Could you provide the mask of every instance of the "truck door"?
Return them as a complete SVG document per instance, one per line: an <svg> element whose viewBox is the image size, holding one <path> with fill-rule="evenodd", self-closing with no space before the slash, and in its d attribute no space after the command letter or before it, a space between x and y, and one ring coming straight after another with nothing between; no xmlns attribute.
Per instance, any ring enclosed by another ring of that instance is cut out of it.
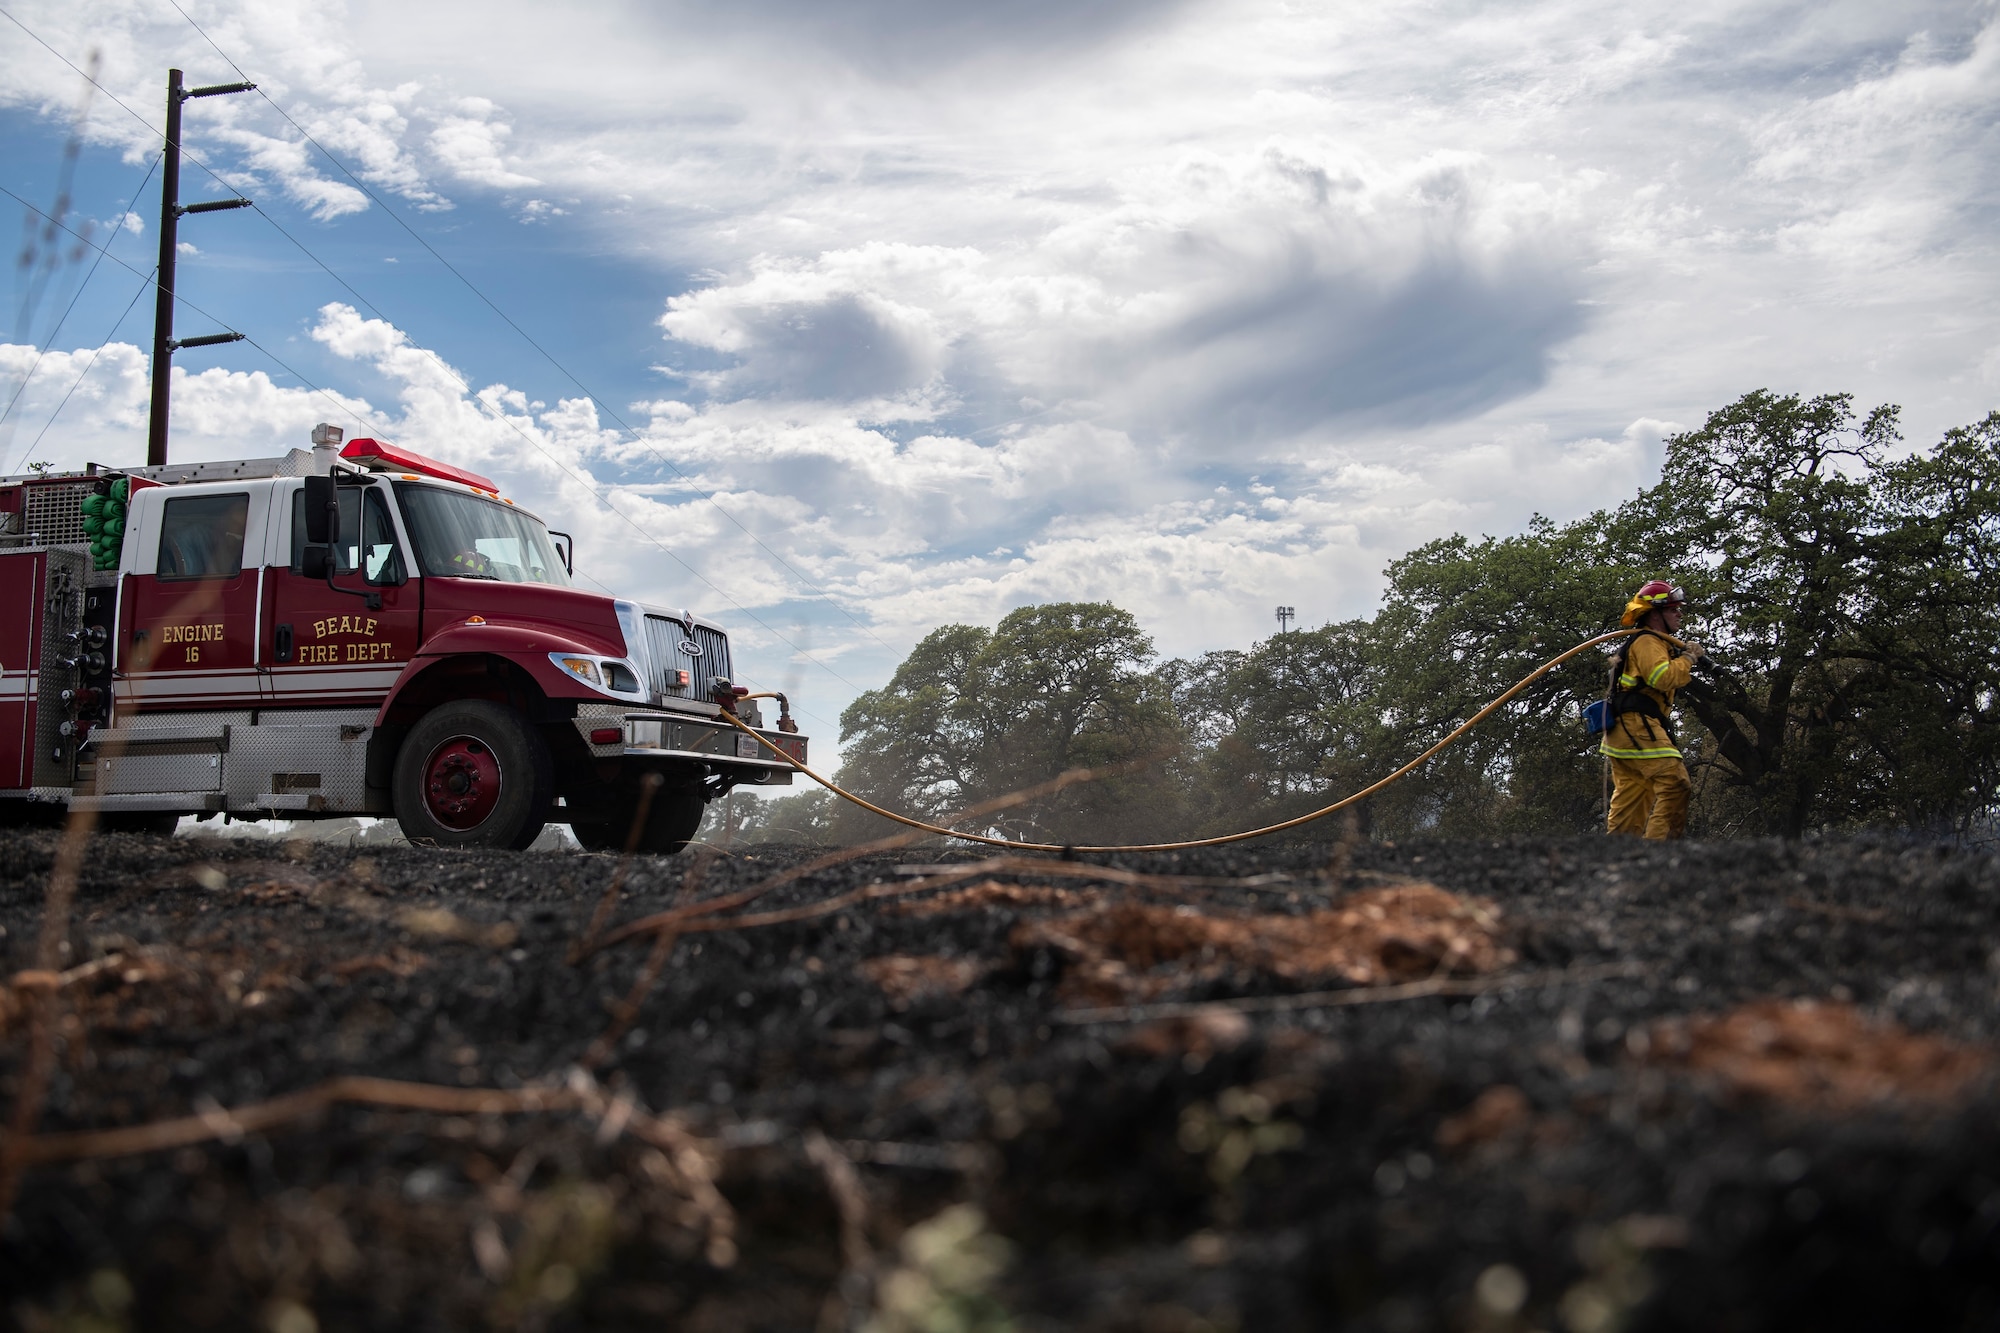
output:
<svg viewBox="0 0 2000 1333"><path fill-rule="evenodd" d="M289 536L289 563L270 568L266 581L265 629L271 707L377 707L418 646L422 583L413 578L387 488L378 483L339 486L340 538L334 545L332 581L305 575L304 489L293 485L285 520ZM381 605L371 608L366 594L375 594Z"/></svg>
<svg viewBox="0 0 2000 1333"><path fill-rule="evenodd" d="M174 495L171 488L157 488L142 517L138 566L126 579L120 609L118 670L114 679L115 707L140 711L192 709L252 709L260 705L262 689L255 659L258 563L245 567L246 547L262 552L265 504L253 505L250 489Z"/></svg>

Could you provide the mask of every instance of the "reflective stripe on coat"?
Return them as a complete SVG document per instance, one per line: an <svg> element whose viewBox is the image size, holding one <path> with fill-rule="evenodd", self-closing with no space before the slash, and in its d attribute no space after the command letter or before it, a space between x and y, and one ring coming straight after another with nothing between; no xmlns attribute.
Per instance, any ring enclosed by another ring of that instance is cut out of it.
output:
<svg viewBox="0 0 2000 1333"><path fill-rule="evenodd" d="M1692 662L1685 656L1677 656L1665 640L1651 633L1643 633L1633 638L1617 683L1621 691L1635 691L1656 703L1663 716L1671 716L1675 692L1690 682ZM1635 713L1619 713L1601 740L1600 754L1622 759L1681 758L1681 753L1659 720Z"/></svg>

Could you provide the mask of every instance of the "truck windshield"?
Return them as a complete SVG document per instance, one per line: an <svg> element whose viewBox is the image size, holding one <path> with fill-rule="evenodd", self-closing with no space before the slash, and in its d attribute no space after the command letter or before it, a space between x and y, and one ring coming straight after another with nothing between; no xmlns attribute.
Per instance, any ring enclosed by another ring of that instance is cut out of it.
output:
<svg viewBox="0 0 2000 1333"><path fill-rule="evenodd" d="M565 568L555 554L541 522L507 505L425 484L397 482L396 486L421 569L428 575L477 578L568 586Z"/></svg>

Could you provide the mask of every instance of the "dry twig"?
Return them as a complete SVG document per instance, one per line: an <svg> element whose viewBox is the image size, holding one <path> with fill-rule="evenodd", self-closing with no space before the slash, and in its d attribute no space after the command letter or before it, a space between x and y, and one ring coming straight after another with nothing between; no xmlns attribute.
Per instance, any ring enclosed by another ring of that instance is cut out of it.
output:
<svg viewBox="0 0 2000 1333"><path fill-rule="evenodd" d="M9 1142L22 1166L134 1155L217 1141L229 1142L310 1119L339 1104L455 1115L583 1112L600 1121L600 1139L607 1141L627 1133L660 1150L671 1164L676 1182L702 1216L708 1231L708 1258L721 1267L734 1262L735 1215L715 1184L717 1149L670 1117L645 1112L629 1096L610 1097L583 1071L575 1070L564 1087L544 1085L518 1089L462 1088L361 1076L342 1076L285 1096L230 1109L210 1104L188 1116L127 1127L44 1135Z"/></svg>
<svg viewBox="0 0 2000 1333"><path fill-rule="evenodd" d="M867 1234L868 1206L864 1187L847 1154L816 1128L808 1130L803 1143L808 1159L821 1170L839 1215L843 1267L838 1281L823 1306L818 1324L822 1333L837 1333L857 1327L871 1306L876 1261Z"/></svg>
<svg viewBox="0 0 2000 1333"><path fill-rule="evenodd" d="M1621 963L1596 967L1474 978L1433 977L1401 984L1199 1002L1175 1002L1060 1011L1052 1020L1067 1025L1132 1022L1176 1018L1196 1018L1223 1013L1280 1012L1304 1009L1343 1007L1444 996L1469 996L1503 990L1548 986L1642 975L1652 970L1651 964Z"/></svg>
<svg viewBox="0 0 2000 1333"><path fill-rule="evenodd" d="M580 960L607 921L619 898L654 798L664 779L657 773L648 773L641 782L640 794L624 848L612 877L581 937L571 946L566 961L573 965Z"/></svg>
<svg viewBox="0 0 2000 1333"><path fill-rule="evenodd" d="M71 811L52 869L37 945L35 977L27 986L19 976L15 984L26 993L30 1010L27 1054L5 1144L0 1144L0 1220L9 1214L28 1158L26 1154L41 1113L55 1062L55 1036L61 1021L63 974L59 969L69 929L71 911L85 849L98 819L95 809Z"/></svg>
<svg viewBox="0 0 2000 1333"><path fill-rule="evenodd" d="M896 866L895 874L916 876L950 875L964 877L976 874L1019 874L1086 879L1137 887L1173 890L1188 888L1227 888L1252 890L1299 886L1303 877L1287 872L1271 872L1245 877L1187 876L1151 874L1110 866L1029 856L1005 855L974 862L926 866ZM1411 876L1365 872L1367 877L1402 884L1422 882ZM1325 878L1316 872L1304 878L1319 880Z"/></svg>
<svg viewBox="0 0 2000 1333"><path fill-rule="evenodd" d="M340 1076L298 1092L235 1108L213 1107L189 1116L126 1127L39 1136L26 1141L20 1150L25 1161L39 1163L141 1154L221 1139L233 1139L300 1121L341 1103L460 1115L561 1111L581 1108L584 1100L572 1091L537 1086L513 1090L450 1087L362 1076Z"/></svg>
<svg viewBox="0 0 2000 1333"><path fill-rule="evenodd" d="M1839 920L1871 925L1880 924L1891 919L1891 913L1885 910L1861 908L1822 902L1796 897L1784 899L1784 905L1796 910L1816 913Z"/></svg>
<svg viewBox="0 0 2000 1333"><path fill-rule="evenodd" d="M678 938L677 932L664 930L658 933L648 957L606 1029L593 1042L580 1061L583 1068L594 1070L610 1057L617 1043L630 1028L645 1000L656 984ZM684 876L679 897L685 899L696 892L713 860L725 849L704 845L693 860ZM571 948L570 961L574 964L589 944L588 937Z"/></svg>
<svg viewBox="0 0 2000 1333"><path fill-rule="evenodd" d="M579 1062L583 1068L594 1070L610 1058L618 1042L632 1026L641 1007L655 985L680 936L672 930L661 930L655 937L653 946L632 985L614 1013L609 1024L592 1043Z"/></svg>
<svg viewBox="0 0 2000 1333"><path fill-rule="evenodd" d="M671 928L686 933L683 924L694 918L713 915L740 907L782 886L822 870L880 852L897 850L931 834L917 831L893 835L826 854L732 894L671 909L629 922L595 941L578 946L576 960L637 936ZM1075 784L1118 775L1154 761L1148 758L1105 768L1069 770L1048 781L978 804L945 820L953 824L1011 807ZM1031 861L1033 865L1055 864Z"/></svg>

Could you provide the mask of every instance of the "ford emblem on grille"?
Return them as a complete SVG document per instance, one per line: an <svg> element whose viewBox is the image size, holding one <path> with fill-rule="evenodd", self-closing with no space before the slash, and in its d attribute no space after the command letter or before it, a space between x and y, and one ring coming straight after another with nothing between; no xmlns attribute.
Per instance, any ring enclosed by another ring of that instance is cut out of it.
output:
<svg viewBox="0 0 2000 1333"><path fill-rule="evenodd" d="M703 649L699 644L689 639L684 639L678 646L678 652L690 657L698 657L702 655Z"/></svg>

